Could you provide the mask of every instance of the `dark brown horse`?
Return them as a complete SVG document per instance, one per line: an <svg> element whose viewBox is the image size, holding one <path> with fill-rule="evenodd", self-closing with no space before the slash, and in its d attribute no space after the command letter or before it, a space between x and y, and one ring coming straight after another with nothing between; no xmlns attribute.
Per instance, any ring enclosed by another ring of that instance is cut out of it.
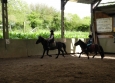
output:
<svg viewBox="0 0 115 83"><path fill-rule="evenodd" d="M79 39L74 45L76 45L74 46L80 45L80 46L82 50L82 51L79 56L79 59L81 55L84 51L87 55L89 60L89 52L91 53L94 52L95 53L93 57L94 59L95 55L97 55L98 51L101 56L101 59L105 58L104 57L104 52L102 46L101 46L97 44L93 44L89 47L89 51L88 49L87 44L83 42L83 41Z"/></svg>
<svg viewBox="0 0 115 83"><path fill-rule="evenodd" d="M41 43L43 46L43 55L40 57L43 58L46 51L47 51L47 55L51 57L52 56L48 54L49 50L53 50L58 49L58 54L56 58L59 58L57 57L61 54L59 53L62 52L62 56L65 57L64 55L64 51L67 55L66 48L66 47L65 43L61 42L55 42L56 44L57 45L51 48L48 48L48 40L43 38L44 37L39 36L36 42L36 44L37 44ZM63 48L63 49L62 50L62 48Z"/></svg>

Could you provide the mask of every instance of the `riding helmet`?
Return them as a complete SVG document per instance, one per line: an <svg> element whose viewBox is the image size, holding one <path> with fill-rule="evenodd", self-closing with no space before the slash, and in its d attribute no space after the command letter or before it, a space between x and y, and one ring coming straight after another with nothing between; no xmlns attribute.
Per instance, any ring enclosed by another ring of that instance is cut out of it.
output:
<svg viewBox="0 0 115 83"><path fill-rule="evenodd" d="M89 38L92 38L92 35L89 35Z"/></svg>
<svg viewBox="0 0 115 83"><path fill-rule="evenodd" d="M52 30L50 30L50 32L55 32Z"/></svg>

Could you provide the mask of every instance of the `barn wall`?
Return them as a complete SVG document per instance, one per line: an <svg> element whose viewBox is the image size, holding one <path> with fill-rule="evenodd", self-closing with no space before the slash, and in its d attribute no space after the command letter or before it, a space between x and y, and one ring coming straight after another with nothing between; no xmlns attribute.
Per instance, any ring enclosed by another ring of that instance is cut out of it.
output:
<svg viewBox="0 0 115 83"><path fill-rule="evenodd" d="M42 45L40 44L35 44L36 40L34 39L23 40L19 39L11 39L9 44L4 45L6 44L5 43L3 39L0 39L0 58L12 58L21 57L25 57L37 55L42 55L43 49ZM75 53L76 49L76 47L74 47L74 44L77 39L73 39L75 38L71 39L58 39L55 41L60 41L65 42L67 48L66 49L68 53ZM49 51L49 54L56 54L59 52L56 50L51 50L53 51Z"/></svg>
<svg viewBox="0 0 115 83"><path fill-rule="evenodd" d="M112 32L102 32L101 34L101 32L97 34L97 35L100 45L102 45L103 48L105 52L110 53L115 53L115 49L114 36L115 20L115 16L112 16L112 26ZM106 18L111 17L111 16L108 15L102 12L98 11L96 11L95 14L95 20L94 18L95 22L94 20L95 24L95 31L97 31L96 19L102 18Z"/></svg>
<svg viewBox="0 0 115 83"><path fill-rule="evenodd" d="M112 38L99 38L100 45L103 47L105 53L115 53L115 46L114 39Z"/></svg>
<svg viewBox="0 0 115 83"><path fill-rule="evenodd" d="M113 17L113 30L115 33L115 14Z"/></svg>
<svg viewBox="0 0 115 83"><path fill-rule="evenodd" d="M111 17L106 14L102 12L98 11L95 13L95 17L96 19L100 18L104 18Z"/></svg>
<svg viewBox="0 0 115 83"><path fill-rule="evenodd" d="M36 40L35 39L23 40L18 39L20 40L12 39L10 40L10 44L7 44L6 47L3 39L0 39L0 58L17 58L21 57L36 56L36 55L40 56L42 55L43 49L41 44L35 44ZM71 39L58 39L55 41L60 41L65 42L66 46L66 49L68 53L74 53L79 52L80 49L79 48L74 46L74 44L78 39L73 38ZM113 53L115 53L115 43L113 43L113 39L111 39L111 38L107 40L106 38L103 38L99 40L101 45L102 45L102 46L104 50L104 52ZM59 52L56 50L51 50L53 51L49 51L49 54L56 54ZM81 39L85 41L87 40L85 39Z"/></svg>

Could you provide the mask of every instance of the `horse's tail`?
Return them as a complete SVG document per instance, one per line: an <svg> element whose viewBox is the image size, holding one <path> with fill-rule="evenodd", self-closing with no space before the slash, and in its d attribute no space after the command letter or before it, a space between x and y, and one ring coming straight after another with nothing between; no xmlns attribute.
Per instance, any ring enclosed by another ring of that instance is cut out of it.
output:
<svg viewBox="0 0 115 83"><path fill-rule="evenodd" d="M62 43L64 52L67 54L66 48L66 44L64 43Z"/></svg>
<svg viewBox="0 0 115 83"><path fill-rule="evenodd" d="M105 55L104 56L104 51L102 47L103 46L99 46L100 53L101 55L102 60L103 59Z"/></svg>

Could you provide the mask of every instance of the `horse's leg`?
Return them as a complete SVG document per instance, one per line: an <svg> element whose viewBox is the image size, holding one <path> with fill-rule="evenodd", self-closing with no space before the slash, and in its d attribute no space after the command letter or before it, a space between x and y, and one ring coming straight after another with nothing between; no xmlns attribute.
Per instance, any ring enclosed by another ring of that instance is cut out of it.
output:
<svg viewBox="0 0 115 83"><path fill-rule="evenodd" d="M64 51L61 49L59 50L62 52L62 56L65 57L64 55Z"/></svg>
<svg viewBox="0 0 115 83"><path fill-rule="evenodd" d="M101 59L105 58L104 57L104 53L103 52L99 52L101 56Z"/></svg>
<svg viewBox="0 0 115 83"><path fill-rule="evenodd" d="M43 58L46 50L44 48L43 55L40 57Z"/></svg>
<svg viewBox="0 0 115 83"><path fill-rule="evenodd" d="M95 51L95 53L92 58L96 57L94 56L97 55L97 51Z"/></svg>
<svg viewBox="0 0 115 83"><path fill-rule="evenodd" d="M52 57L52 55L49 55L49 50L47 50L47 55L50 57Z"/></svg>
<svg viewBox="0 0 115 83"><path fill-rule="evenodd" d="M101 55L101 59L105 58L104 57L103 55L105 55L101 52L98 53Z"/></svg>
<svg viewBox="0 0 115 83"><path fill-rule="evenodd" d="M80 59L82 53L84 52L82 51L79 56Z"/></svg>
<svg viewBox="0 0 115 83"><path fill-rule="evenodd" d="M98 49L97 51L98 47L95 46L94 50L96 51L94 51L95 53L92 58L96 57L94 56L97 55Z"/></svg>
<svg viewBox="0 0 115 83"><path fill-rule="evenodd" d="M56 59L57 59L60 54L60 50L58 48L58 53Z"/></svg>
<svg viewBox="0 0 115 83"><path fill-rule="evenodd" d="M63 42L62 44L64 45L62 46L65 53L66 54L67 54L66 47L66 46Z"/></svg>
<svg viewBox="0 0 115 83"><path fill-rule="evenodd" d="M64 51L66 55L67 53L66 49L65 48Z"/></svg>
<svg viewBox="0 0 115 83"><path fill-rule="evenodd" d="M104 57L104 52L102 47L100 46L97 47L99 48L98 51L100 53L101 57L102 60Z"/></svg>
<svg viewBox="0 0 115 83"><path fill-rule="evenodd" d="M89 52L86 50L85 52L89 60Z"/></svg>
<svg viewBox="0 0 115 83"><path fill-rule="evenodd" d="M79 56L80 59L82 53L82 51Z"/></svg>

